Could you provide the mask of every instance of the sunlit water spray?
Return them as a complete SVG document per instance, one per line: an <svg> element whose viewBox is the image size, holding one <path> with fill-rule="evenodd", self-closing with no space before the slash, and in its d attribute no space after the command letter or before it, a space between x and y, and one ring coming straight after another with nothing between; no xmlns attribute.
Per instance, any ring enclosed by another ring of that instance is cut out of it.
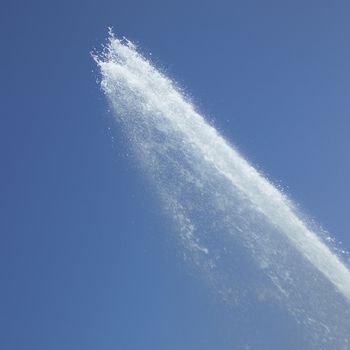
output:
<svg viewBox="0 0 350 350"><path fill-rule="evenodd" d="M102 53L94 57L101 71L101 86L126 134L135 155L155 184L162 199L162 205L176 223L186 259L190 260L227 303L235 305L253 300L263 303L273 302L291 315L297 324L307 331L305 348L330 349L350 349L350 271L334 250L330 249L322 238L303 221L291 201L265 178L236 151L198 112L182 91L169 79L140 54L130 41L117 39L111 34L108 45Z"/></svg>

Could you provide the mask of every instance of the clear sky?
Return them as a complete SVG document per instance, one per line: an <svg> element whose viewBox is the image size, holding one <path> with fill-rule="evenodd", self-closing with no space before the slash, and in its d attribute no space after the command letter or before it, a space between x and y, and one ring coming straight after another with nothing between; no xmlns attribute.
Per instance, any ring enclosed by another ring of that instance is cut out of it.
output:
<svg viewBox="0 0 350 350"><path fill-rule="evenodd" d="M99 74L89 53L106 41L108 26L137 43L145 54L152 53L152 60L187 90L199 108L233 144L274 182L281 185L307 213L350 249L349 195L350 191L350 117L350 5L348 1L127 1L14 1L2 3L0 14L1 58L0 191L0 348L8 350L109 349L232 349L238 334L225 305L217 301L201 282L182 265L166 225L142 175L138 173L114 124L105 100L96 82ZM280 341L271 339L270 349Z"/></svg>

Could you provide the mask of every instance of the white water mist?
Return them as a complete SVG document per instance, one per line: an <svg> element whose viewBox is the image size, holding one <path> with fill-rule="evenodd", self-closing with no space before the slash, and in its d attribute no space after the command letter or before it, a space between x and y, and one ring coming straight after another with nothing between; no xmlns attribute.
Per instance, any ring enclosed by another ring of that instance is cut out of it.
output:
<svg viewBox="0 0 350 350"><path fill-rule="evenodd" d="M106 48L95 59L101 71L101 86L127 136L135 155L154 182L162 199L162 204L177 224L179 234L186 256L229 304L238 304L248 298L254 298L262 303L272 301L291 314L297 323L307 330L309 338L304 348L327 349L350 349L350 271L338 255L326 245L319 235L306 224L298 214L290 200L267 180L250 164L198 113L193 105L175 84L140 54L130 41L117 39L111 34ZM250 272L244 276L239 273L243 268Z"/></svg>

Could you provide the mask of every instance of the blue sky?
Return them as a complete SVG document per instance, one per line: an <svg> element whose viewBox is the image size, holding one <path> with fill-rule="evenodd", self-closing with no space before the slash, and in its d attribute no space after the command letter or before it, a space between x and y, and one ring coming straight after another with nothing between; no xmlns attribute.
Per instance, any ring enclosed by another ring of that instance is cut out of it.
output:
<svg viewBox="0 0 350 350"><path fill-rule="evenodd" d="M4 349L231 349L239 333L225 307L206 290L201 282L182 266L167 227L145 181L134 165L107 109L107 104L96 82L98 72L89 53L105 41L108 27L138 43L144 53L152 53L152 60L189 92L198 107L239 150L276 183L281 184L309 215L350 248L348 213L349 209L350 89L349 4L345 1L227 1L125 2L103 0L98 2L81 2L14 1L1 5L1 132L0 261L0 347ZM265 348L277 347L279 339L272 340Z"/></svg>

